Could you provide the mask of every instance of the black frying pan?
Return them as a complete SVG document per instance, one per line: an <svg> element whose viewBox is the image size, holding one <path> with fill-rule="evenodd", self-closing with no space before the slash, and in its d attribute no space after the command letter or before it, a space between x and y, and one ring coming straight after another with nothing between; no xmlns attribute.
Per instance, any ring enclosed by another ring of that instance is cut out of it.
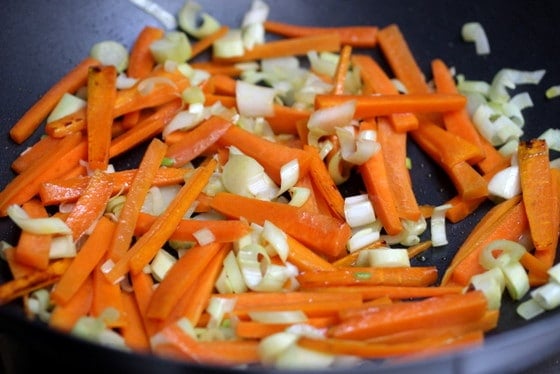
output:
<svg viewBox="0 0 560 374"><path fill-rule="evenodd" d="M558 34L560 3L554 0L534 2L526 1L454 1L450 0L404 1L268 0L271 10L270 19L287 21L300 24L325 25L371 24L382 27L394 22L399 25L423 71L428 73L432 58L440 58L471 79L490 80L500 68L507 67L524 70L546 69L547 73L540 85L519 87L531 94L535 107L523 111L526 119L525 138L539 135L545 128L557 126L560 115L560 99L548 100L543 97L545 89L560 82L560 45ZM87 54L94 43L106 39L118 40L129 47L144 24L160 25L155 19L125 0L78 1L74 0L40 1L3 0L0 15L0 80L1 84L0 119L0 151L2 155L0 188L14 176L9 167L11 161L40 135L41 131L23 145L15 145L7 135L10 127L47 89ZM18 302L0 308L0 347L5 367L9 372L24 372L37 369L73 370L99 372L156 372L221 371L221 369L188 365L147 356L119 352L90 344L55 332L38 323L25 320ZM411 363L397 362L366 365L367 371L394 372L520 372L560 351L560 312L549 312L528 323L515 314L515 304L506 295L498 328L488 336L484 348ZM414 160L413 177L419 202L435 204L443 202L455 193L442 172L412 145L409 154ZM485 204L475 215L448 229L449 245L427 252L425 261L444 269L458 246L490 204ZM243 14L250 4L250 0L198 0L205 10L232 27L239 26ZM474 45L463 41L460 34L461 25L470 21L479 21L484 27L490 40L491 54L483 57L475 54ZM0 239L12 241L17 233L7 219L1 219ZM175 13L184 4L182 0L161 0L160 5ZM0 281L8 279L9 273L5 264L0 264ZM133 157L116 160L121 165L134 164Z"/></svg>

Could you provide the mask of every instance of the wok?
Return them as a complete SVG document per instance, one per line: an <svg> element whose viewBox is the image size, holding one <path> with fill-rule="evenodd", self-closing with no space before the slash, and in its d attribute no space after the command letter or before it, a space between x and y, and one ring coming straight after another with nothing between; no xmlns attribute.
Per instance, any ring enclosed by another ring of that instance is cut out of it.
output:
<svg viewBox="0 0 560 374"><path fill-rule="evenodd" d="M331 25L368 24L382 26L395 22L399 25L423 71L428 72L432 58L440 58L468 78L489 81L500 68L508 67L523 70L547 69L539 86L521 86L518 91L529 91L535 106L524 111L526 139L538 135L546 128L557 126L560 115L560 98L549 100L544 97L545 88L560 83L560 45L557 30L560 19L560 3L555 0L534 2L505 0L469 1L441 0L352 1L266 0L271 9L269 18L298 24ZM106 39L113 39L130 46L141 28L148 24L160 26L156 19L134 6L127 0L101 0L93 1L59 0L53 1L3 0L0 15L0 76L1 172L0 187L4 187L13 176L9 166L11 161L41 134L39 130L32 139L21 145L14 144L7 135L10 127L46 90L87 54L94 43ZM36 369L77 370L81 372L160 372L177 373L203 370L218 372L226 369L192 365L108 349L57 333L39 323L25 320L19 302L0 307L1 352L7 372L25 372ZM551 311L527 323L515 313L515 304L506 295L498 328L488 335L484 347L439 357L409 362L371 363L355 370L387 372L515 372L524 370L560 352L560 312ZM412 172L419 203L440 204L455 193L438 167L411 145L409 151L414 165ZM424 257L425 263L434 264L443 270L459 245L490 204L485 204L473 216L448 228L449 245L428 251ZM240 24L243 13L251 5L249 0L199 0L203 8L224 23L234 27ZM490 40L491 54L477 57L473 44L464 42L460 34L461 26L468 21L479 21L484 27ZM0 238L12 242L18 232L6 219L1 219ZM159 4L174 13L184 4L182 0L160 0ZM115 161L121 167L130 167L135 161L134 154ZM0 281L10 278L8 269L2 261L0 265Z"/></svg>

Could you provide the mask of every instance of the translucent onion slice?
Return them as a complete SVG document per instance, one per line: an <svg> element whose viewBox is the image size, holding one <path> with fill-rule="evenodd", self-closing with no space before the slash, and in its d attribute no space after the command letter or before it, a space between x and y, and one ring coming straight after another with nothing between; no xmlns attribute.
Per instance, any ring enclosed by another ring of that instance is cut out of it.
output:
<svg viewBox="0 0 560 374"><path fill-rule="evenodd" d="M318 109L311 114L307 124L309 131L309 144L317 146L318 144L318 140L321 136L335 134L336 127L343 127L350 124L353 118L355 112L356 104L355 100L350 100L341 104L330 107Z"/></svg>
<svg viewBox="0 0 560 374"><path fill-rule="evenodd" d="M551 310L557 308L560 304L560 284L555 282L549 282L531 291L531 296L543 309L547 310Z"/></svg>
<svg viewBox="0 0 560 374"><path fill-rule="evenodd" d="M291 198L288 204L294 206L300 207L304 205L307 201L311 195L311 190L309 189L310 188L293 186L287 190L290 194Z"/></svg>
<svg viewBox="0 0 560 374"><path fill-rule="evenodd" d="M546 130L537 138L544 139L547 143L547 145L550 150L559 151L560 151L560 129L550 128Z"/></svg>
<svg viewBox="0 0 560 374"><path fill-rule="evenodd" d="M138 92L142 95L146 95L152 92L155 86L159 84L165 84L170 86L176 88L176 84L170 79L165 77L148 77L138 82L137 88Z"/></svg>
<svg viewBox="0 0 560 374"><path fill-rule="evenodd" d="M216 238L214 234L210 229L206 228L201 228L203 229L198 230L193 233L194 238L196 239L199 245L206 245L212 243L216 240Z"/></svg>
<svg viewBox="0 0 560 374"><path fill-rule="evenodd" d="M45 122L49 123L65 116L76 112L86 106L86 101L79 97L75 95L65 92L55 107L51 112L47 118Z"/></svg>
<svg viewBox="0 0 560 374"><path fill-rule="evenodd" d="M379 248L368 251L369 265L373 267L410 267L410 262L407 249L389 248Z"/></svg>
<svg viewBox="0 0 560 374"><path fill-rule="evenodd" d="M196 38L202 38L211 34L218 30L220 27L220 22L209 14L205 12L202 12L202 7L196 2L191 0L187 0L179 11L177 16L179 27L183 30Z"/></svg>
<svg viewBox="0 0 560 374"><path fill-rule="evenodd" d="M516 262L508 262L505 266L501 266L501 270L503 271L507 289L512 299L516 300L520 300L526 295L530 288L529 279L527 273L525 269L520 262L514 261Z"/></svg>
<svg viewBox="0 0 560 374"><path fill-rule="evenodd" d="M277 195L278 188L266 173L264 169L257 160L244 154L235 147L230 147L230 156L223 168L221 178L223 184L227 191L240 195L250 197L254 197L258 196L269 200Z"/></svg>
<svg viewBox="0 0 560 374"><path fill-rule="evenodd" d="M258 348L259 355L263 364L269 365L273 365L282 352L292 345L296 343L299 337L297 334L286 332L280 332L268 336L260 340Z"/></svg>
<svg viewBox="0 0 560 374"><path fill-rule="evenodd" d="M375 222L376 218L373 206L370 200L368 194L362 194L358 195L350 196L344 199L344 210L346 222L353 228L370 224Z"/></svg>
<svg viewBox="0 0 560 374"><path fill-rule="evenodd" d="M116 87L119 90L128 89L134 86L138 81L138 79L129 77L128 77L125 72L121 73L117 76Z"/></svg>
<svg viewBox="0 0 560 374"><path fill-rule="evenodd" d="M491 242L482 250L479 259L481 266L488 270L497 267L501 267L510 262L518 262L526 251L525 247L519 243L511 240L499 239ZM502 253L497 257L494 256L494 251L499 251Z"/></svg>
<svg viewBox="0 0 560 374"><path fill-rule="evenodd" d="M516 309L517 314L524 318L526 320L532 319L545 312L545 310L535 299L531 298L519 304Z"/></svg>
<svg viewBox="0 0 560 374"><path fill-rule="evenodd" d="M381 224L377 221L369 225L363 226L356 230L353 230L353 233L347 243L347 248L350 253L354 252L365 247L374 243L380 239Z"/></svg>
<svg viewBox="0 0 560 374"><path fill-rule="evenodd" d="M222 58L227 58L239 56L242 56L245 50L243 44L242 33L240 29L230 29L225 35L214 42L212 47L214 56Z"/></svg>
<svg viewBox="0 0 560 374"><path fill-rule="evenodd" d="M480 23L476 22L468 22L463 25L461 31L462 36L464 40L470 42L474 42L475 44L476 53L479 55L485 55L490 53L490 48L488 39L484 29Z"/></svg>
<svg viewBox="0 0 560 374"><path fill-rule="evenodd" d="M162 64L169 60L179 63L185 63L190 57L192 52L190 43L185 33L178 31L169 31L165 33L164 37L154 42L150 45L150 50L156 62Z"/></svg>
<svg viewBox="0 0 560 374"><path fill-rule="evenodd" d="M491 101L502 103L508 102L510 99L510 95L506 89L513 89L520 84L539 84L546 72L545 70L525 71L505 68L500 70L494 77L491 84L488 94Z"/></svg>
<svg viewBox="0 0 560 374"><path fill-rule="evenodd" d="M297 159L293 159L282 166L280 172L281 179L281 183L279 191L277 192L277 196L278 196L289 190L291 188L295 186L299 179L300 170L299 163Z"/></svg>
<svg viewBox="0 0 560 374"><path fill-rule="evenodd" d="M210 320L208 323L208 328L218 327L222 322L225 315L229 313L234 310L235 304L235 299L231 298L218 297L214 296L210 298L209 303L206 309L210 316Z"/></svg>
<svg viewBox="0 0 560 374"><path fill-rule="evenodd" d="M270 221L266 220L263 225L262 237L273 250L274 251L268 253L272 256L278 255L282 262L286 262L288 256L289 250L286 233Z"/></svg>
<svg viewBox="0 0 560 374"><path fill-rule="evenodd" d="M265 41L265 31L263 23L253 23L246 26L242 28L242 37L243 45L246 50L251 50L256 45L263 44Z"/></svg>
<svg viewBox="0 0 560 374"><path fill-rule="evenodd" d="M261 0L253 0L250 8L244 15L241 26L245 27L252 24L260 24L264 23L267 19L269 14L270 9L267 3Z"/></svg>
<svg viewBox="0 0 560 374"><path fill-rule="evenodd" d="M520 194L521 192L521 188L519 176L519 168L517 165L513 165L497 172L491 179L488 184L488 190L490 195L504 199L508 199Z"/></svg>
<svg viewBox="0 0 560 374"><path fill-rule="evenodd" d="M286 324L303 323L307 321L307 317L303 311L299 310L292 311L253 311L247 312L251 320L263 323L278 324Z"/></svg>
<svg viewBox="0 0 560 374"><path fill-rule="evenodd" d="M71 235L72 233L71 229L59 218L55 217L43 218L30 218L29 215L18 205L14 204L7 207L7 214L20 229L27 232L35 234L54 234Z"/></svg>
<svg viewBox="0 0 560 374"><path fill-rule="evenodd" d="M545 97L549 99L551 99L560 96L560 85L555 85L553 86L548 87L545 92Z"/></svg>
<svg viewBox="0 0 560 374"><path fill-rule="evenodd" d="M375 140L376 136L374 131L368 131L360 132L356 135L352 127L347 126L345 127L337 127L336 132L340 145L342 158L346 161L356 165L360 165L366 162L374 154L380 149L379 143Z"/></svg>
<svg viewBox="0 0 560 374"><path fill-rule="evenodd" d="M103 65L111 65L115 67L120 74L128 68L129 56L128 50L122 43L111 40L106 40L95 43L90 50L90 55L99 61Z"/></svg>
<svg viewBox="0 0 560 374"><path fill-rule="evenodd" d="M177 28L177 21L174 15L154 1L150 0L128 0L132 3L147 13L151 15L164 25L167 30L172 30Z"/></svg>
<svg viewBox="0 0 560 374"><path fill-rule="evenodd" d="M165 250L161 248L154 257L150 264L151 273L158 282L160 282L164 279L166 274L175 263L177 261L175 257Z"/></svg>
<svg viewBox="0 0 560 374"><path fill-rule="evenodd" d="M479 274L472 276L470 282L475 289L483 292L488 302L488 308L492 310L496 310L500 309L503 292L505 288L505 280L504 275L501 269L496 267Z"/></svg>
<svg viewBox="0 0 560 374"><path fill-rule="evenodd" d="M550 280L560 283L560 263L558 263L550 268L547 273L549 274Z"/></svg>
<svg viewBox="0 0 560 374"><path fill-rule="evenodd" d="M300 369L304 367L307 369L321 369L330 367L333 363L335 359L335 355L312 350L298 346L297 344L291 344L288 348L282 351L276 358L274 366L279 369Z"/></svg>
<svg viewBox="0 0 560 374"><path fill-rule="evenodd" d="M275 94L275 90L268 87L259 86L238 80L236 82L236 101L239 114L243 116L254 117L265 117L274 115L274 106L273 108Z"/></svg>
<svg viewBox="0 0 560 374"><path fill-rule="evenodd" d="M435 207L433 210L430 221L431 234L432 246L434 247L447 245L448 243L447 235L446 230L446 220L445 216L447 211L452 206L449 204L445 204Z"/></svg>

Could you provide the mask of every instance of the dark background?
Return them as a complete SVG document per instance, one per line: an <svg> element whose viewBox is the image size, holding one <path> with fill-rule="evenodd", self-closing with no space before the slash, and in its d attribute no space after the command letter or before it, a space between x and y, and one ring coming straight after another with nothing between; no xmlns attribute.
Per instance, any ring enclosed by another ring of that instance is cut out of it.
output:
<svg viewBox="0 0 560 374"><path fill-rule="evenodd" d="M489 81L502 67L527 70L547 69L539 86L520 86L516 92L529 91L535 107L524 110L526 125L524 129L526 138L537 136L548 127L560 127L560 97L549 101L543 96L546 88L560 83L560 43L558 39L558 27L560 19L560 2L554 0L542 1L456 1L436 0L422 1L268 0L271 10L269 19L309 25L339 25L368 24L382 27L392 23L398 23L422 69L428 76L431 59L440 58L469 79ZM78 1L74 0L40 1L2 0L0 12L0 153L0 189L14 176L8 166L14 158L41 135L41 129L26 143L16 146L8 137L9 128L44 92L87 54L94 43L106 39L116 40L130 47L139 31L147 24L160 26L156 20L125 0ZM0 308L1 356L8 371L17 365L17 372L25 372L37 368L78 369L82 371L186 372L191 367L147 357L119 353L56 334L37 323L30 324L22 318L18 302ZM489 336L484 349L418 363L367 367L386 372L406 371L447 372L512 372L524 370L544 360L538 371L556 366L555 354L560 350L560 314L552 311L528 324L515 314L513 302L505 297L499 328ZM411 144L409 151L412 159L414 185L420 204L440 204L455 193L443 174ZM486 204L473 216L458 224L448 228L449 245L428 251L424 261L444 268L461 242L490 204ZM204 9L229 26L237 27L250 4L250 0L198 0ZM460 36L461 25L471 21L479 21L485 27L490 43L491 55L477 57L473 44L464 42ZM12 241L16 232L6 219L0 219L0 239ZM157 2L174 14L183 4L182 0ZM116 166L134 163L133 157L115 160ZM8 278L7 268L3 263L0 267L0 280ZM378 51L367 51L379 58Z"/></svg>

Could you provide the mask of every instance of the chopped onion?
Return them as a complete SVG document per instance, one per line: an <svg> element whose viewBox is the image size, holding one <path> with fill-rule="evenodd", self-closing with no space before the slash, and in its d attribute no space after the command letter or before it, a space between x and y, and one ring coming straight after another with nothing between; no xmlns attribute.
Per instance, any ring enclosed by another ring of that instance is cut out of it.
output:
<svg viewBox="0 0 560 374"><path fill-rule="evenodd" d="M290 188L289 187L288 191L290 194L291 198L289 202L289 205L300 207L307 202L307 201L311 195L311 191L309 188L303 187L294 186Z"/></svg>
<svg viewBox="0 0 560 374"><path fill-rule="evenodd" d="M221 323L225 315L233 311L235 304L236 300L232 298L228 298L212 296L210 299L206 310L210 316L210 320L208 323L208 327L218 327Z"/></svg>
<svg viewBox="0 0 560 374"><path fill-rule="evenodd" d="M245 51L243 43L241 30L237 29L230 29L225 35L217 40L213 44L213 56L221 58L227 58L239 56L243 55Z"/></svg>
<svg viewBox="0 0 560 374"><path fill-rule="evenodd" d="M367 131L358 133L356 137L353 127L346 126L348 127L338 127L335 129L340 145L342 158L346 161L356 165L360 165L366 162L374 154L380 149L380 146L375 139L376 137L374 132Z"/></svg>
<svg viewBox="0 0 560 374"><path fill-rule="evenodd" d="M203 119L200 113L192 113L187 110L185 110L177 113L169 122L164 128L162 132L162 135L164 139L170 134L176 131L189 130L195 127L200 124Z"/></svg>
<svg viewBox="0 0 560 374"><path fill-rule="evenodd" d="M176 258L164 249L160 249L154 257L150 264L151 273L158 282L162 281L167 273L176 262Z"/></svg>
<svg viewBox="0 0 560 374"><path fill-rule="evenodd" d="M300 168L298 159L294 159L281 166L280 172L281 180L281 185L279 190L276 195L278 196L289 190L291 188L295 186L299 179Z"/></svg>
<svg viewBox="0 0 560 374"><path fill-rule="evenodd" d="M274 115L274 108L273 106L275 93L274 89L266 87L254 85L237 79L236 84L236 101L239 114L243 116L254 117L265 117Z"/></svg>
<svg viewBox="0 0 560 374"><path fill-rule="evenodd" d="M7 214L11 219L21 230L35 234L59 234L68 235L72 234L71 229L66 224L66 223L59 218L55 217L43 218L30 218L29 215L18 205L14 204L7 207Z"/></svg>
<svg viewBox="0 0 560 374"><path fill-rule="evenodd" d="M547 272L551 280L556 282L559 283L560 283L560 263L557 263L557 264L551 267Z"/></svg>
<svg viewBox="0 0 560 374"><path fill-rule="evenodd" d="M210 229L206 228L202 228L194 232L193 231L193 236L197 241L199 245L206 245L215 242L216 238L214 234Z"/></svg>
<svg viewBox="0 0 560 374"><path fill-rule="evenodd" d="M320 137L326 135L335 134L335 127L342 127L351 123L355 112L356 104L355 100L349 100L341 104L330 107L321 108L313 112L310 116L307 125L309 132L309 144L317 146Z"/></svg>
<svg viewBox="0 0 560 374"><path fill-rule="evenodd" d="M480 254L479 261L482 267L488 270L497 267L501 267L511 262L518 262L526 251L526 247L515 241L502 239L498 239L491 242L483 248ZM498 250L502 253L496 258L493 252Z"/></svg>
<svg viewBox="0 0 560 374"><path fill-rule="evenodd" d="M560 152L560 129L558 129L550 128L546 130L537 138L543 139L545 140L550 151L551 150L552 150Z"/></svg>
<svg viewBox="0 0 560 374"><path fill-rule="evenodd" d="M263 23L253 23L246 26L242 28L242 37L243 45L246 50L252 50L255 45L263 44L265 41L265 31Z"/></svg>
<svg viewBox="0 0 560 374"><path fill-rule="evenodd" d="M178 23L180 28L191 35L197 38L202 38L216 32L220 27L220 23L212 16L205 12L201 12L202 8L198 3L192 0L187 0L179 11L178 14ZM199 22L199 17L202 20Z"/></svg>
<svg viewBox="0 0 560 374"><path fill-rule="evenodd" d="M153 42L150 46L150 50L156 62L162 64L169 60L179 63L183 63L189 59L192 52L190 43L185 33L178 31L169 31L165 33L164 37Z"/></svg>
<svg viewBox="0 0 560 374"><path fill-rule="evenodd" d="M51 112L47 118L45 122L49 123L65 116L76 112L81 109L86 107L86 101L79 97L74 95L65 92L55 107Z"/></svg>
<svg viewBox="0 0 560 374"><path fill-rule="evenodd" d="M516 309L517 313L526 320L530 320L546 311L535 299L531 298L519 304Z"/></svg>
<svg viewBox="0 0 560 374"><path fill-rule="evenodd" d="M273 365L282 352L288 349L292 345L296 343L299 337L297 334L285 332L280 332L268 336L260 340L258 348L258 352L262 363L266 365Z"/></svg>
<svg viewBox="0 0 560 374"><path fill-rule="evenodd" d="M304 367L307 369L317 369L326 368L332 365L335 359L335 355L317 351L301 347L296 344L291 344L289 347L281 352L276 359L274 366L279 369L300 369Z"/></svg>
<svg viewBox="0 0 560 374"><path fill-rule="evenodd" d="M480 23L476 22L468 22L463 25L461 31L462 36L464 40L470 42L474 42L475 44L476 53L479 55L485 55L490 53L490 48L487 36L484 29Z"/></svg>
<svg viewBox="0 0 560 374"><path fill-rule="evenodd" d="M90 51L91 56L99 61L103 65L114 66L119 74L127 69L129 61L129 56L128 49L121 43L111 40L106 40L94 44Z"/></svg>
<svg viewBox="0 0 560 374"><path fill-rule="evenodd" d="M241 26L245 27L252 24L262 24L267 20L270 8L267 3L261 0L253 0L250 8L244 15Z"/></svg>
<svg viewBox="0 0 560 374"><path fill-rule="evenodd" d="M137 88L138 92L142 95L146 95L152 92L155 86L159 84L165 84L176 88L175 83L171 79L164 77L148 77L138 82Z"/></svg>
<svg viewBox="0 0 560 374"><path fill-rule="evenodd" d="M447 211L452 206L449 204L445 204L435 207L433 210L430 221L432 246L434 247L447 245L448 241L446 231L446 220L445 216Z"/></svg>
<svg viewBox="0 0 560 374"><path fill-rule="evenodd" d="M269 251L270 256L278 255L282 262L286 261L288 256L289 250L286 233L279 228L269 220L265 220L263 227L262 234L261 234L263 238L273 250L271 254Z"/></svg>
<svg viewBox="0 0 560 374"><path fill-rule="evenodd" d="M162 7L154 1L150 0L128 0L132 3L147 13L151 15L164 25L167 30L172 30L177 28L177 21L174 15Z"/></svg>
<svg viewBox="0 0 560 374"><path fill-rule="evenodd" d="M344 198L344 210L346 222L352 227L358 227L373 223L376 219L373 206L369 198L368 194L361 194Z"/></svg>
<svg viewBox="0 0 560 374"><path fill-rule="evenodd" d="M551 99L560 96L560 85L556 85L549 87L545 92L545 94L546 98Z"/></svg>
<svg viewBox="0 0 560 374"><path fill-rule="evenodd" d="M278 324L286 324L303 323L307 321L307 317L303 311L299 310L292 311L253 311L247 312L251 320L263 323Z"/></svg>
<svg viewBox="0 0 560 374"><path fill-rule="evenodd" d="M560 284L555 282L549 282L531 291L531 296L543 309L547 310L551 310L557 308L560 304Z"/></svg>
<svg viewBox="0 0 560 374"><path fill-rule="evenodd" d="M519 300L524 297L530 288L529 279L527 273L525 269L520 262L514 261L515 262L510 262L503 266L501 266L501 270L503 271L507 289L511 297L515 300Z"/></svg>
<svg viewBox="0 0 560 374"><path fill-rule="evenodd" d="M373 267L410 267L410 262L407 249L385 248L376 248L368 251L369 265Z"/></svg>
<svg viewBox="0 0 560 374"><path fill-rule="evenodd" d="M494 175L488 183L488 190L490 195L504 199L508 199L518 195L521 193L521 188L519 176L519 168L517 165L513 165L501 170Z"/></svg>
<svg viewBox="0 0 560 374"><path fill-rule="evenodd" d="M243 277L248 288L255 291L276 291L280 290L288 279L290 274L286 267L272 264L269 256L265 248L257 244L248 244L239 249L237 256L238 263L242 273Z"/></svg>
<svg viewBox="0 0 560 374"><path fill-rule="evenodd" d="M362 226L357 230L355 230L350 238L347 243L347 248L350 253L354 252L371 244L372 244L380 239L381 226L377 221L369 225Z"/></svg>
<svg viewBox="0 0 560 374"><path fill-rule="evenodd" d="M491 84L488 94L491 101L502 103L508 102L510 100L510 96L506 89L514 89L519 84L538 84L541 80L545 73L545 70L525 71L505 68L500 70L494 77Z"/></svg>
<svg viewBox="0 0 560 374"><path fill-rule="evenodd" d="M493 268L483 273L472 276L470 282L475 289L484 293L488 303L488 309L493 310L500 310L502 295L504 290L505 284L504 274L500 268Z"/></svg>
<svg viewBox="0 0 560 374"><path fill-rule="evenodd" d="M220 278L224 277L221 282L217 282L216 285L219 293L241 293L247 291L247 287L244 280L239 266L237 260L233 251L229 251L223 262L223 269Z"/></svg>

